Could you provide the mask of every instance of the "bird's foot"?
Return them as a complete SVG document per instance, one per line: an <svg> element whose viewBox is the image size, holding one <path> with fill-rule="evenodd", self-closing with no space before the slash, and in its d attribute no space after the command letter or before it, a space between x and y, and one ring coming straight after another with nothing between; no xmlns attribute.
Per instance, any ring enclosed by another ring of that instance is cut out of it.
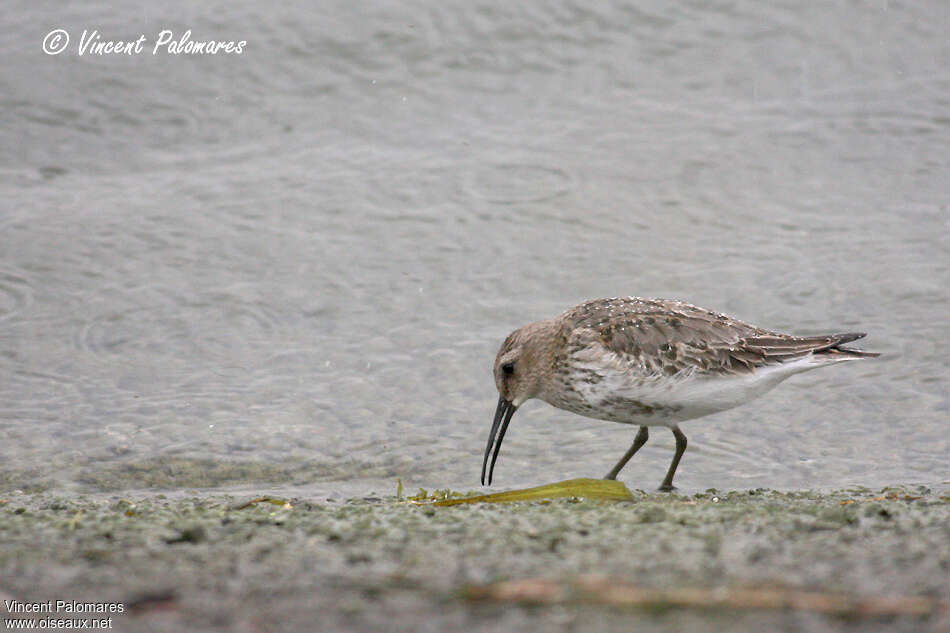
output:
<svg viewBox="0 0 950 633"><path fill-rule="evenodd" d="M658 491L663 492L672 492L676 490L677 490L677 488L671 484L662 484L658 489Z"/></svg>

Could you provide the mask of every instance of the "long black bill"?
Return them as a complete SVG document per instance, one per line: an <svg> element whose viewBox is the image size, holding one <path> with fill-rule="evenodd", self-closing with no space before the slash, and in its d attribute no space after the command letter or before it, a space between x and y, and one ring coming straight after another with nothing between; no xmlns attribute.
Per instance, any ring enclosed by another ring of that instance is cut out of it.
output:
<svg viewBox="0 0 950 633"><path fill-rule="evenodd" d="M481 483L485 486L485 479L486 467L488 464L489 455L492 451L492 447L494 444L494 451L492 455L490 467L488 470L488 485L491 485L492 475L502 442L512 416L518 408L501 396L500 395L485 452L481 476Z"/></svg>

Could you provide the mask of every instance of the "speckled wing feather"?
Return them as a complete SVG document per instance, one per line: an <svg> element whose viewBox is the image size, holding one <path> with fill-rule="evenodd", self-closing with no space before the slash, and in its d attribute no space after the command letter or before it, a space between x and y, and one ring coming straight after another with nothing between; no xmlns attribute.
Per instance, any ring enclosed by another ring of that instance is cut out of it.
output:
<svg viewBox="0 0 950 633"><path fill-rule="evenodd" d="M796 337L765 330L721 314L677 301L630 297L594 300L579 305L565 313L562 318L569 331L567 336L579 345L598 340L608 350L642 368L644 373L672 375L689 369L709 374L734 374L753 373L757 367L798 359L812 353L830 350L845 342L859 338L862 334L842 334L802 337Z"/></svg>

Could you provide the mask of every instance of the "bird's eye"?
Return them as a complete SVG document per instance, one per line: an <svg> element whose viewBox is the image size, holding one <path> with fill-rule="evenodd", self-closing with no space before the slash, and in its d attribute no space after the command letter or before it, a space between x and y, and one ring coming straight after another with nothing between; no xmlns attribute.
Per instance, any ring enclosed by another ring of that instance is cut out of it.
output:
<svg viewBox="0 0 950 633"><path fill-rule="evenodd" d="M501 369L505 375L512 375L514 372L514 363L510 362L502 365Z"/></svg>

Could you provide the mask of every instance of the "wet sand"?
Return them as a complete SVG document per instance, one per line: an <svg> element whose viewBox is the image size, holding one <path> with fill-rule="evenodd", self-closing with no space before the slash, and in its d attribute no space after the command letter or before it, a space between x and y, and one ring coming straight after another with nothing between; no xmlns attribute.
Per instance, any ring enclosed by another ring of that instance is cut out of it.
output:
<svg viewBox="0 0 950 633"><path fill-rule="evenodd" d="M122 613L112 614L112 631L662 631L667 630L950 631L950 486L932 489L917 486L825 492L711 491L690 496L635 492L632 502L604 502L564 499L542 502L430 507L393 496L330 500L253 498L212 494L191 498L142 495L133 498L11 493L0 498L0 598L28 602L54 600L122 604Z"/></svg>

